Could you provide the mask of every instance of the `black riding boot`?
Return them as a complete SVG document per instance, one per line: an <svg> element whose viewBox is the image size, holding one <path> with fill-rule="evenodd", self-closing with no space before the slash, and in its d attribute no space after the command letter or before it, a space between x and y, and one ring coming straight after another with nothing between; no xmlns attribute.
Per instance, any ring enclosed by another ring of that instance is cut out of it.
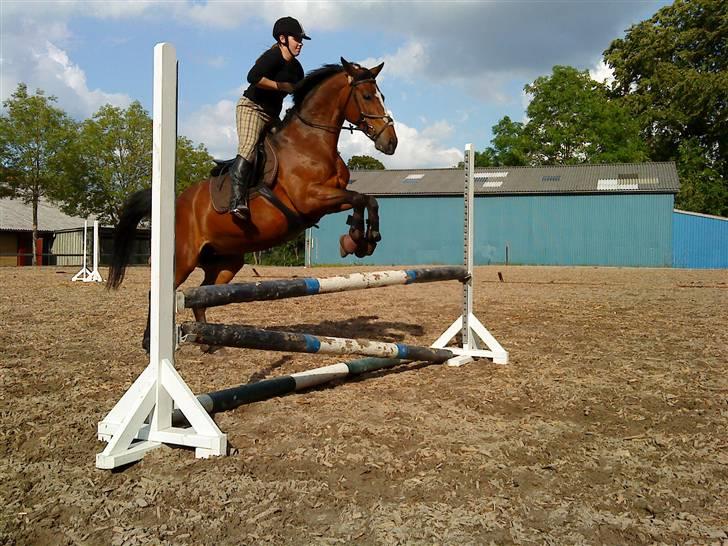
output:
<svg viewBox="0 0 728 546"><path fill-rule="evenodd" d="M250 213L248 205L248 185L251 174L252 164L239 155L237 155L233 164L230 169L232 195L230 205L230 213L245 221L250 220Z"/></svg>

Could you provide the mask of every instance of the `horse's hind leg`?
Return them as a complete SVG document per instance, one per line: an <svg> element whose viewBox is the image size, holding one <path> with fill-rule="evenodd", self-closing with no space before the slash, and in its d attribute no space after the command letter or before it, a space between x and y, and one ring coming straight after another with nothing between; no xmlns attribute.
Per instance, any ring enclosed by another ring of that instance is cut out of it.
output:
<svg viewBox="0 0 728 546"><path fill-rule="evenodd" d="M237 256L213 256L206 259L201 266L206 274L200 286L223 284L229 283L244 265L244 254ZM193 308L193 313L197 322L206 322L206 308ZM213 346L202 346L202 350L209 353L213 352L218 348Z"/></svg>

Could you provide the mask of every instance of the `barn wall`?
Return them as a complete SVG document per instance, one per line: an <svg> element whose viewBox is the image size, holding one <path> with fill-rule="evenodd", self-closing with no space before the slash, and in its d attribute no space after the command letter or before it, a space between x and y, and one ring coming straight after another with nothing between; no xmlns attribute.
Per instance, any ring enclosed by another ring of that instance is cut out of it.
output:
<svg viewBox="0 0 728 546"><path fill-rule="evenodd" d="M67 231L56 233L50 250L55 257L55 265L62 266L76 266L81 267L83 260L83 228L76 231ZM87 236L87 264L90 268L92 261L93 230L89 229Z"/></svg>
<svg viewBox="0 0 728 546"><path fill-rule="evenodd" d="M728 268L728 218L722 218L693 214L676 210L673 214L673 263L674 267L704 269L710 268L719 269Z"/></svg>
<svg viewBox="0 0 728 546"><path fill-rule="evenodd" d="M670 267L672 263L672 218L673 198L671 194L531 196L477 196L475 202L475 262L480 265L506 263L506 252L510 264L640 266ZM363 259L351 257L340 259L338 252L338 238L345 230L346 213L324 217L313 232L312 264L358 263L387 265L444 264L462 263L463 197L380 197L380 207L382 240L373 256Z"/></svg>

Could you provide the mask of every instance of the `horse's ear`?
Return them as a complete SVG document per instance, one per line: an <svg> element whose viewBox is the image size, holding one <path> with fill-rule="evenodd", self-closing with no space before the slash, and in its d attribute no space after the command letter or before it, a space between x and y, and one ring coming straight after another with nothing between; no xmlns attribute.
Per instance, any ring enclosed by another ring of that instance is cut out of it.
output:
<svg viewBox="0 0 728 546"><path fill-rule="evenodd" d="M356 70L352 63L347 62L342 56L341 58L341 62L344 68L348 75L352 78L356 78Z"/></svg>
<svg viewBox="0 0 728 546"><path fill-rule="evenodd" d="M370 71L373 75L374 78L376 78L381 71L384 65L384 62L381 63L381 64L375 67L370 69Z"/></svg>

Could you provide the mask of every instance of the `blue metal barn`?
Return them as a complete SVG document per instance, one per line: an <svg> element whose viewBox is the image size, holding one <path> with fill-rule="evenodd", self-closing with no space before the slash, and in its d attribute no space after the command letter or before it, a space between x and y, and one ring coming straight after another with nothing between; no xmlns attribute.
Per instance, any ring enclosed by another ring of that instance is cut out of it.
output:
<svg viewBox="0 0 728 546"><path fill-rule="evenodd" d="M644 163L637 164L588 165L476 169L474 245L475 264L583 265L669 267L673 266L673 214L674 196L680 187L674 163ZM345 223L348 213L327 216L311 231L312 245L309 258L312 264L371 264L383 265L460 264L463 258L463 198L464 172L457 169L401 171L354 171L350 189L377 196L380 206L382 240L373 256L362 259L351 257L340 259L337 240L348 228Z"/></svg>
<svg viewBox="0 0 728 546"><path fill-rule="evenodd" d="M728 218L707 215L675 210L673 217L673 266L681 268L696 268L703 269L707 268L720 269L728 268Z"/></svg>

